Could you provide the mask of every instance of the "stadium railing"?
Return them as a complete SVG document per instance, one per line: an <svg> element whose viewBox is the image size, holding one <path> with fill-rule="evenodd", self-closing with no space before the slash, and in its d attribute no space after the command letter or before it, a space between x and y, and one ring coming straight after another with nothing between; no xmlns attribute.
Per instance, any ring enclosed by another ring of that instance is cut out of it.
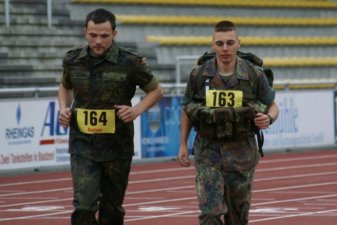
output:
<svg viewBox="0 0 337 225"><path fill-rule="evenodd" d="M285 1L263 0L254 1L246 0L225 0L227 1L219 0L207 0L209 1L201 0L183 0L185 1L177 0L72 0L73 3L102 3L106 4L110 3L117 4L154 4L156 5L160 4L165 5L197 5L206 6L204 5L211 6L229 6L252 7L275 7L298 8L337 8L337 3L332 1L303 1L283 0Z"/></svg>
<svg viewBox="0 0 337 225"><path fill-rule="evenodd" d="M178 24L191 25L195 24L200 25L213 25L217 22L221 20L230 20L239 25L248 25L279 26L283 25L292 26L326 26L337 25L337 18L318 18L286 17L237 17L215 16L193 16L161 15L116 15L117 19L119 23L124 24Z"/></svg>
<svg viewBox="0 0 337 225"><path fill-rule="evenodd" d="M18 88L0 88L0 100L16 99L20 98L34 98L53 97L57 99L58 87L52 86L50 87L40 87ZM311 89L336 89L337 82L320 80L302 80L298 81L294 80L287 80L289 81L274 82L273 88L277 90L291 90L306 89L304 90ZM166 95L181 95L186 87L186 83L162 83L161 85ZM137 89L136 95L141 95L144 93Z"/></svg>
<svg viewBox="0 0 337 225"><path fill-rule="evenodd" d="M5 22L5 24L7 28L10 27L11 16L10 15L11 8L10 4L10 0L4 0ZM47 25L48 27L52 27L52 10L53 12L52 1L54 0L46 0L47 10L46 9L47 21Z"/></svg>
<svg viewBox="0 0 337 225"><path fill-rule="evenodd" d="M285 37L276 37L254 36L246 36L241 38L240 36L241 44L246 45L337 45L337 37L326 36L304 37L295 36L289 37L291 36ZM146 37L146 41L149 42L157 43L160 45L210 45L212 38L211 36L158 36L152 35Z"/></svg>

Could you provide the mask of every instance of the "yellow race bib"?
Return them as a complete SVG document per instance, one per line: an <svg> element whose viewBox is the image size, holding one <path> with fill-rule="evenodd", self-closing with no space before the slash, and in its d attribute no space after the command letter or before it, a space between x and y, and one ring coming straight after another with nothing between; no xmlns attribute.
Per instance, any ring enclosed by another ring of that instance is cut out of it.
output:
<svg viewBox="0 0 337 225"><path fill-rule="evenodd" d="M206 93L206 106L211 107L242 107L243 96L243 92L240 90L208 90Z"/></svg>
<svg viewBox="0 0 337 225"><path fill-rule="evenodd" d="M101 110L93 109L95 110L88 109L76 108L77 114L77 123L79 128L81 132L88 134L112 133L115 133L115 110L113 109L107 109Z"/></svg>

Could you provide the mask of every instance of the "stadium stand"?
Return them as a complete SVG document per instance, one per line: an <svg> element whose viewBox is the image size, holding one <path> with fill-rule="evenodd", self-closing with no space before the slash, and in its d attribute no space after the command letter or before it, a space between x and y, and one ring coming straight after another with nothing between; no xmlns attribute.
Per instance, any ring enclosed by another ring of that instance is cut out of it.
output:
<svg viewBox="0 0 337 225"><path fill-rule="evenodd" d="M275 77L279 81L287 81L303 78L305 73L305 78L315 79L319 76L320 78L334 81L337 73L337 59L336 57L337 37L260 37L241 37L241 46L244 51L253 52L264 58L264 65L273 68L276 74L283 74ZM158 44L155 49L159 63L166 64L174 64L177 57L184 55L198 55L209 47L211 40L210 36L149 36L145 39L149 42L153 42ZM323 73L317 73L318 68ZM312 57L316 55L322 57Z"/></svg>
<svg viewBox="0 0 337 225"><path fill-rule="evenodd" d="M325 45L332 45L332 46L337 44L337 37L327 37L323 36L309 37L272 37L256 36L244 37L240 36L241 44L246 45L257 45L261 46L266 45L275 45L273 46L282 45L300 45L298 46L316 45L320 46ZM146 41L149 42L156 42L162 45L210 45L212 36L147 36Z"/></svg>
<svg viewBox="0 0 337 225"><path fill-rule="evenodd" d="M337 51L337 37L316 37L271 37L256 36L252 37L241 37L241 48L245 51L253 52L262 57L272 57L276 55L278 56L289 57L296 55L301 57L313 55L314 54L323 56L335 56ZM176 56L185 55L197 55L209 48L211 41L211 36L157 36L147 36L145 41L157 44L156 45L155 49L159 64L160 63L167 64L175 63Z"/></svg>
<svg viewBox="0 0 337 225"><path fill-rule="evenodd" d="M149 15L118 15L119 21L124 24L175 24L190 25L213 25L220 20L226 19L235 21L236 25L273 26L287 25L292 26L300 25L305 26L318 26L337 25L337 18L286 18L278 17L280 18L270 17L229 17L227 18L223 16L171 16Z"/></svg>
<svg viewBox="0 0 337 225"><path fill-rule="evenodd" d="M80 27L76 22L70 21L70 17L65 8L69 1L62 0L53 3L53 27L47 27L47 11L46 0L10 0L10 27L5 27L3 18L0 19L1 26L0 33L0 87L5 88L12 87L45 86L55 86L59 81L62 61L61 60L65 50L77 43L83 42ZM3 4L1 4L0 11L4 12Z"/></svg>
<svg viewBox="0 0 337 225"><path fill-rule="evenodd" d="M159 5L157 4L170 5L181 5L204 6L222 6L253 7L284 7L288 8L292 7L297 8L337 8L337 4L333 2L329 1L293 1L287 0L283 1L269 0L257 0L253 1L245 0L228 0L224 1L218 0L210 0L206 1L202 0L187 0L183 1L177 0L73 0L73 2L80 3L104 3L137 4L152 4Z"/></svg>
<svg viewBox="0 0 337 225"><path fill-rule="evenodd" d="M271 0L230 0L226 1L214 0L205 1L201 0L81 0L54 0L52 4L53 12L52 28L47 26L46 9L46 0L11 0L10 11L11 16L10 27L5 27L4 17L0 17L0 88L16 87L51 86L58 85L61 72L62 58L66 50L75 45L83 42L82 25L86 14L94 8L103 7L112 11L117 15L118 25L118 41L143 53L149 60L154 71L163 83L172 83L176 81L176 64L178 56L189 56L196 57L209 49L210 36L213 24L222 19L229 19L238 24L240 34L242 38L242 50L253 52L264 58L265 64L271 67L275 73L275 80L279 88L289 87L298 88L300 83L305 83L307 88L313 88L317 84L329 89L333 86L327 84L337 82L337 61L335 52L337 47L337 2L329 0L287 0L283 1ZM189 71L195 62L195 58L181 66L182 80L186 79ZM0 0L0 12L4 13L4 0Z"/></svg>

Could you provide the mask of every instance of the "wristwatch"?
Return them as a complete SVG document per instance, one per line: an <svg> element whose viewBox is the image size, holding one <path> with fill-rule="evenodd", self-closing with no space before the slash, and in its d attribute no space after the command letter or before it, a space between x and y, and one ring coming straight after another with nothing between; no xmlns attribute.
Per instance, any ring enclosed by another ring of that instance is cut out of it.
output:
<svg viewBox="0 0 337 225"><path fill-rule="evenodd" d="M269 114L265 114L268 116L269 120L269 125L273 124L274 120Z"/></svg>

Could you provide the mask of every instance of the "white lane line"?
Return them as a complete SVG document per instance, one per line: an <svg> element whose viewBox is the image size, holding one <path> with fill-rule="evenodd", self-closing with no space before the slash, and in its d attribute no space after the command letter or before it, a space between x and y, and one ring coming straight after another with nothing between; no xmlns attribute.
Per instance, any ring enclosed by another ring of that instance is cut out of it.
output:
<svg viewBox="0 0 337 225"><path fill-rule="evenodd" d="M11 204L4 205L0 205L0 208L17 207L17 206L30 205L40 204L51 203L67 201L71 202L74 199L72 198L58 198L60 199L51 200L37 201L31 202L27 202Z"/></svg>
<svg viewBox="0 0 337 225"><path fill-rule="evenodd" d="M299 188L315 187L322 186L333 185L337 184L337 182L326 182L324 183L320 183L304 185L290 186L283 187L273 188L258 190L254 190L253 193L265 192L270 191L274 191L287 190ZM188 189L193 189L194 191L195 186L193 185L188 185L186 186L182 186L170 188L152 189L131 192L127 192L127 196L130 195L148 193L158 192L163 191L172 191ZM33 194L37 194L54 192L61 191L70 191L73 189L70 187L68 188L54 189L38 191L24 192L20 193L4 194L0 195L0 197L19 196ZM0 208L16 205L17 204L13 204L11 205L0 205ZM256 182L262 181L266 181L266 179L264 179L258 180L257 178ZM280 179L286 179L289 177L285 176ZM276 178L271 178L269 179L273 180ZM48 202L46 201L38 201L41 202ZM23 204L27 204L29 203L21 203ZM319 175L319 172L318 174L315 175ZM323 173L326 174L328 173Z"/></svg>
<svg viewBox="0 0 337 225"><path fill-rule="evenodd" d="M61 178L57 179L53 179L39 180L38 180L22 182L8 183L4 184L0 184L0 187L7 187L12 186L25 185L46 183L57 182L62 182L69 181L72 179L70 178Z"/></svg>
<svg viewBox="0 0 337 225"><path fill-rule="evenodd" d="M337 163L320 163L318 164L308 164L296 166L284 167L277 167L261 169L257 169L256 173L257 172L266 172L278 170L292 169L301 168L313 167L330 166L337 165ZM292 158L290 157L286 159L265 160L261 160L260 163L261 164L279 162L300 161L302 161L310 159L319 159L332 158L337 157L337 153L336 155L320 156L306 157L302 157ZM70 181L72 179L70 177L68 178L48 179L44 180L40 180L21 182L10 183L4 184L0 184L0 187L14 186L18 185L39 184L41 183L60 182ZM129 174L132 175L147 174L158 173L179 171L188 170L194 170L194 167L181 167L177 165L177 168L163 169L154 170L134 171Z"/></svg>
<svg viewBox="0 0 337 225"><path fill-rule="evenodd" d="M333 212L337 211L337 209L332 209L334 210L326 210L322 211L310 212L303 213L292 215L287 215L275 217L253 220L248 221L251 222L249 223L256 222L272 220L288 218L293 217L303 216L319 214ZM198 210L194 210L196 211L190 211L182 212L178 214L177 213L160 215L158 216L141 216L138 218L124 220L127 221L133 221L146 220L159 218L164 217L171 217L184 214L184 215L193 213L193 214L201 212ZM275 204L279 203L295 201L313 199L318 199L323 197L325 198L336 197L337 195L337 194L335 195L319 196L307 198L288 199L287 201L283 200L284 201L277 201L262 203L265 204ZM151 204L162 203L160 202L154 202ZM259 205L263 205L261 204L253 204L254 206Z"/></svg>
<svg viewBox="0 0 337 225"><path fill-rule="evenodd" d="M141 216L140 218L128 219L124 220L127 222L143 220L155 219L159 218L168 217L175 217L180 215L184 215L194 213L192 214L197 213L200 211L198 210L194 210L196 211L188 211L176 213L165 214L161 215L153 216Z"/></svg>
<svg viewBox="0 0 337 225"><path fill-rule="evenodd" d="M273 204L285 203L290 202L299 201L314 200L319 199L330 198L337 197L337 194L331 194L329 195L324 195L308 197L294 198L282 200L270 201L258 203L253 203L252 206L259 206Z"/></svg>
<svg viewBox="0 0 337 225"><path fill-rule="evenodd" d="M252 223L264 221L268 221L282 219L296 217L302 217L307 216L320 214L324 214L332 212L337 212L337 209L333 209L329 210L319 211L313 212L309 212L297 214L289 215L280 216L276 217L263 218L263 219L250 220L249 223Z"/></svg>
<svg viewBox="0 0 337 225"><path fill-rule="evenodd" d="M189 185L191 186L183 186L171 188L153 189L148 190L131 192L127 192L126 197L127 197L130 195L146 193L159 192L163 191L185 189L189 189L193 188L194 190L194 185ZM42 201L28 202L19 203L4 205L0 205L0 208L4 208L18 206L25 205L38 204L51 202L70 201L73 199L71 198L59 198L61 199L51 200ZM38 193L39 192L34 192L34 194Z"/></svg>
<svg viewBox="0 0 337 225"><path fill-rule="evenodd" d="M132 181L132 180L128 183L130 184L148 183L155 182L169 181L173 180L188 179L192 178L192 179L196 176L192 175L187 175L189 176L178 176L163 178L148 179L144 180L136 180Z"/></svg>
<svg viewBox="0 0 337 225"><path fill-rule="evenodd" d="M59 215L67 213L71 213L73 211L71 210L66 210L64 211L52 213L43 214L27 216L18 217L10 218L0 218L0 221L5 221L22 220L27 219L42 218L48 216L52 216Z"/></svg>
<svg viewBox="0 0 337 225"><path fill-rule="evenodd" d="M148 174L157 173L162 173L178 171L190 170L194 170L194 167L182 167L178 165L178 162L177 164L177 168L163 169L150 170L138 171L133 171L129 174L132 175Z"/></svg>
<svg viewBox="0 0 337 225"><path fill-rule="evenodd" d="M288 154L289 157L281 159L261 159L260 162L262 164L272 163L279 162L283 162L298 161L313 160L320 159L324 159L337 158L337 154L333 154L329 155L330 154L318 156L296 156L295 158L290 154Z"/></svg>
<svg viewBox="0 0 337 225"><path fill-rule="evenodd" d="M272 201L261 203L257 203L251 205L253 206L268 205L281 203L298 201L305 200L319 199L326 198L336 197L337 195L337 194L333 195L327 195L311 197L290 199L278 201ZM192 196L194 197L180 198L166 200L154 201L138 203L126 204L123 206L128 207L144 205L150 205L162 203L175 202L190 200L196 200L196 196ZM8 218L0 219L0 221L16 220L21 219L39 218L47 216L64 214L69 213L72 211L70 210L65 210L65 211L53 213L35 215L31 216L18 217L14 218ZM135 220L144 220L148 219L157 218L158 217L145 217L134 219ZM180 214L188 214L198 212L200 211L186 211L188 212L183 212ZM159 216L161 217L170 217L174 215L175 214L168 214L164 215ZM257 220L255 222L259 221L261 220ZM277 217L272 217L275 218ZM282 218L284 217L279 217Z"/></svg>
<svg viewBox="0 0 337 225"><path fill-rule="evenodd" d="M174 202L184 201L191 200L195 200L196 198L196 196L192 196L192 197L179 198L171 199L160 200L156 201L146 202L137 203L125 204L124 206L126 207L137 206L153 204L165 203Z"/></svg>
<svg viewBox="0 0 337 225"><path fill-rule="evenodd" d="M295 175L279 176L272 177L260 178L255 178L254 181L255 182L267 181L276 180L288 179L299 178L309 177L320 176L330 175L337 174L337 171L332 171L334 172L323 172L317 173L299 174Z"/></svg>
<svg viewBox="0 0 337 225"><path fill-rule="evenodd" d="M282 167L278 167L262 169L257 169L256 173L264 172L277 171L286 170L290 170L304 168L322 167L327 166L332 166L337 165L337 161L336 163L324 163L316 164L302 165L294 166ZM0 187L4 187L20 185L37 184L45 183L58 182L62 182L72 179L70 178L64 178L60 179L55 179L41 180L26 182L21 182L4 184L0 185ZM149 182L158 182L168 180L182 179L193 178L196 176L192 175L188 175L186 176L173 177L165 178L161 178L142 180L130 180L129 184L133 184ZM331 174L337 173L337 172L331 172ZM266 179L273 179L271 178L263 178ZM327 175L330 172L326 172ZM0 195L0 197L2 196L4 195ZM307 175L302 175L305 176Z"/></svg>
<svg viewBox="0 0 337 225"><path fill-rule="evenodd" d="M283 190L288 190L300 188L316 187L323 186L333 185L337 185L337 181L335 182L327 182L311 184L301 185L288 186L282 187L272 188L257 190L253 191L253 193L267 192L271 192Z"/></svg>
<svg viewBox="0 0 337 225"><path fill-rule="evenodd" d="M327 213L332 212L336 212L337 210L337 209L332 209L334 210L328 210L312 212L300 213L301 214L286 215L275 217L271 217L262 219L250 220L249 222L251 223L256 222L273 220L282 219L286 218L303 216L319 214ZM155 219L165 217L174 217L178 215L182 215L199 213L201 211L197 210L193 210L195 211L188 211L177 213L173 213L160 215L154 216L140 216L139 218L127 219L124 221L135 221L144 220ZM322 197L322 196L318 196L314 198L313 197L309 198L300 198L287 200L289 201L298 201L304 199L316 199ZM269 202L269 204L276 204L277 202L275 201L273 202ZM327 196L325 196L323 197L328 197L337 196L337 195L331 195ZM279 201L282 202L286 202L284 201Z"/></svg>
<svg viewBox="0 0 337 225"><path fill-rule="evenodd" d="M285 166L269 168L261 169L257 169L256 171L257 173L262 172L269 172L273 171L290 170L296 169L311 168L319 167L330 166L336 166L337 164L337 162L333 162L335 163L326 163L308 164L292 166Z"/></svg>
<svg viewBox="0 0 337 225"><path fill-rule="evenodd" d="M61 212L49 214L42 214L47 216L50 215L54 215L67 213L72 211L64 211L66 212ZM180 188L189 188L193 187L194 189L194 186L185 186ZM59 190L66 190L64 189L55 189L52 191ZM24 219L31 217L31 216L22 217L20 218L26 218ZM321 166L324 164L316 164L316 166ZM37 215L32 217L36 218L34 217L39 217L42 215ZM294 186L294 188L298 188L302 186ZM188 199L196 199L196 197L192 197ZM272 189L266 189L266 191L270 191ZM137 194L137 192L133 192L135 193L130 193L133 194ZM177 170L181 171L181 168L177 169ZM264 204L272 204L267 202ZM286 168L284 167L280 167L281 169ZM155 171L149 171L149 173L153 172ZM322 211L322 213L326 212L327 211ZM282 188L282 190L285 190L285 188ZM273 189L274 192L277 189ZM262 190L258 191L260 192L264 191ZM70 198L66 200L71 200L71 198ZM59 200L55 200L58 201L63 200L61 199ZM320 185L314 185L317 186L322 186ZM146 204L151 204L149 203L143 203ZM8 219L11 220L12 220L12 218ZM158 191L162 191L160 190L158 189ZM290 168L293 169L294 167ZM266 171L270 171L270 168L269 170ZM312 165L309 166L312 167ZM147 181L150 182L150 180ZM154 202L150 203L153 204L153 203ZM139 205L139 204L140 203L136 204ZM0 221L4 221L2 220L0 220ZM195 176L190 176L193 177ZM267 179L262 179L265 180ZM139 182L141 181L136 181ZM332 184L334 183L329 183ZM287 161L289 161L288 159ZM330 163L329 165L331 165ZM288 166L287 168L289 168ZM167 171L166 169L165 171ZM309 187L308 185L307 187ZM318 196L317 198L319 198ZM27 204L26 202L25 204ZM284 218L283 216L282 218Z"/></svg>
<svg viewBox="0 0 337 225"><path fill-rule="evenodd" d="M277 180L295 178L308 177L317 176L321 176L337 174L337 170L332 172L311 173L306 174L302 174L286 176L281 176L262 178L257 178L253 181L255 182L259 182L264 181ZM173 180L188 179L192 179L196 176L192 175L189 175L191 176L181 176L175 177L161 178L142 180L132 180L128 183L130 184L134 184L145 183L157 182ZM43 191L31 192L20 192L0 194L0 197L14 196L28 194L42 193L60 191L70 191L73 189L70 187L68 188L52 189ZM323 166L320 163L319 167ZM49 182L53 180L50 180L46 182ZM29 182L25 182L26 185ZM10 190L6 191L7 192Z"/></svg>
<svg viewBox="0 0 337 225"><path fill-rule="evenodd" d="M27 192L23 191L18 193L17 192L15 193L5 194L1 194L0 197L17 196L23 195L38 194L54 192L59 192L57 191L63 192L68 190L72 190L72 189L70 186L69 188L65 188L51 189L46 190L34 191Z"/></svg>

